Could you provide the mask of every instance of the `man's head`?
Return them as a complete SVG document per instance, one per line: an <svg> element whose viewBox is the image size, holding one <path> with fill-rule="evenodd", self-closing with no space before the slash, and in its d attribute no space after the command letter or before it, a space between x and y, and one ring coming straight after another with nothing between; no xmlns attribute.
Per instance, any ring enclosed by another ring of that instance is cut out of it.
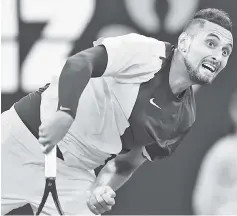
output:
<svg viewBox="0 0 237 216"><path fill-rule="evenodd" d="M190 79L193 83L198 84L210 84L219 73L225 67L227 63L233 47L232 24L228 14L220 10L210 8L201 10L196 13L193 18L184 29L178 40L178 50L182 53L184 61L185 66Z"/></svg>

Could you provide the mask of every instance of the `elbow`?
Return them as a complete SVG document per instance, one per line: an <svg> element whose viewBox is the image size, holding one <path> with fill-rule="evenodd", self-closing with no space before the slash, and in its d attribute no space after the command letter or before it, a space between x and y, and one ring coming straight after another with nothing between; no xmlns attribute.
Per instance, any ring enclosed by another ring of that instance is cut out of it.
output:
<svg viewBox="0 0 237 216"><path fill-rule="evenodd" d="M76 67L78 63L78 61L82 61L81 56L79 59L77 56L77 60L74 56L69 57L66 61L65 66L66 67L72 69L72 68L76 68Z"/></svg>
<svg viewBox="0 0 237 216"><path fill-rule="evenodd" d="M133 174L133 172L137 169L134 166L127 161L120 161L112 160L108 162L106 166L108 172L115 173L121 175L127 175L125 176Z"/></svg>
<svg viewBox="0 0 237 216"><path fill-rule="evenodd" d="M70 66L78 64L80 62L84 62L84 58L82 54L80 53L77 54L69 57L68 58L66 61L66 65Z"/></svg>
<svg viewBox="0 0 237 216"><path fill-rule="evenodd" d="M80 52L76 54L72 56L71 56L67 59L66 64L71 67L83 68L87 68L87 69L89 68L92 72L93 67L92 63L88 55L84 52Z"/></svg>
<svg viewBox="0 0 237 216"><path fill-rule="evenodd" d="M77 54L68 58L66 62L60 75L60 77L64 79L68 79L70 78L74 80L75 81L79 79L86 79L87 81L90 79L92 72L92 66L84 55L79 53L80 54Z"/></svg>
<svg viewBox="0 0 237 216"><path fill-rule="evenodd" d="M82 52L78 53L74 55L69 57L66 62L65 65L65 66L71 70L75 71L79 71L80 69L80 71L87 70L92 71L92 64L88 58L88 56Z"/></svg>

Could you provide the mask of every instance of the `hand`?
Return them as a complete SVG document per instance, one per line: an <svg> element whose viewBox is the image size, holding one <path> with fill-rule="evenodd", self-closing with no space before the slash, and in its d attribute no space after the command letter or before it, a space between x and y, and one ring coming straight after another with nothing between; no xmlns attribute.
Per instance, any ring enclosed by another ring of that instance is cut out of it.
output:
<svg viewBox="0 0 237 216"><path fill-rule="evenodd" d="M115 204L115 199L114 199L116 195L114 191L108 186L102 186L95 188L90 194L87 204L88 207L91 211L92 212L97 215L111 210L113 205Z"/></svg>
<svg viewBox="0 0 237 216"><path fill-rule="evenodd" d="M46 122L43 122L39 128L39 141L42 145L42 149L43 153L47 153L64 137L68 131L73 121L73 119L68 113L58 110L60 111L55 112L53 116Z"/></svg>

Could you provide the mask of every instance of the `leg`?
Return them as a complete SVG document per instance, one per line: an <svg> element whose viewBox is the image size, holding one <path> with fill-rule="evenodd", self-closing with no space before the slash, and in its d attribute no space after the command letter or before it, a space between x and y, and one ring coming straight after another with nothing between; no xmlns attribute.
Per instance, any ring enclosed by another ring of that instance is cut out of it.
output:
<svg viewBox="0 0 237 216"><path fill-rule="evenodd" d="M87 192L93 184L95 179L95 175L90 172L86 170L72 168L65 165L64 161L58 160L57 163L57 167L58 173L57 171L56 185L58 196L62 209L66 215L94 215L88 208L86 203L88 194ZM42 211L43 214L48 214L53 215L58 214L54 203L51 194L49 194L48 198ZM31 198L31 204L34 212L36 212L40 202L40 199L36 196Z"/></svg>
<svg viewBox="0 0 237 216"><path fill-rule="evenodd" d="M12 210L12 208L18 208L26 203L30 203L35 213L39 206L44 190L45 183L44 170L44 155L41 151L40 146L38 142L21 121L13 109L11 112L4 113L2 117L2 128L4 132L2 135L2 201L2 207L5 211ZM87 192L93 184L95 180L95 175L86 170L68 167L65 162L59 159L57 161L57 174L56 185L60 202L65 213L69 215L83 214L85 215L92 214L86 205L87 197ZM42 211L42 214L58 214L51 195L50 194ZM11 201L8 206L7 201L10 197Z"/></svg>
<svg viewBox="0 0 237 216"><path fill-rule="evenodd" d="M19 162L16 155L14 157L12 154L11 146L14 147L15 145L16 140L11 136L11 126L8 118L10 113L7 111L1 115L1 180L2 184L1 193L1 213L2 215L6 214L12 210L18 208L27 204L27 202L24 198L23 196L19 196L17 192L17 189L15 190L16 185L20 185L20 173L18 172L19 166Z"/></svg>
<svg viewBox="0 0 237 216"><path fill-rule="evenodd" d="M29 196L31 193L32 187L29 186L36 184L32 180L32 174L34 175L34 166L29 167L30 162L33 162L34 156L32 158L31 152L24 145L30 144L24 140L15 135L18 133L25 135L24 130L22 132L22 128L15 125L17 121L15 114L11 110L4 112L1 116L1 136L1 181L2 185L1 196L1 213L6 214L12 210L20 207L30 202ZM41 162L41 171L43 165ZM42 176L42 181L44 180Z"/></svg>

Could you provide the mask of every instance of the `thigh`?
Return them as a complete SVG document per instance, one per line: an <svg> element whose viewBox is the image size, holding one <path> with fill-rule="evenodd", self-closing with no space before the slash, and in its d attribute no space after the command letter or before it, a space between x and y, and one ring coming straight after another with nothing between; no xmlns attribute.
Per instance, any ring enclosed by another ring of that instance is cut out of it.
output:
<svg viewBox="0 0 237 216"><path fill-rule="evenodd" d="M32 194L41 193L43 187L44 181L44 169L43 162L35 159L29 151L25 147L25 145L22 145L23 140L17 139L12 132L17 129L12 126L10 122L5 119L5 115L7 118L7 113L4 113L4 117L2 120L2 126L1 149L1 186L2 214L4 211L4 214L13 209L18 208L30 202L30 198Z"/></svg>
<svg viewBox="0 0 237 216"><path fill-rule="evenodd" d="M35 213L41 201L43 194L45 185L44 166L42 163L38 163L30 158L24 157L24 161L18 154L11 152L10 148L4 148L2 152L2 199L7 199L10 197L15 208L22 206L26 203L30 203ZM92 214L88 208L86 203L88 198L88 191L93 185L96 178L94 174L86 170L82 170L69 167L60 163L58 158L57 165L57 174L56 183L59 200L63 209L66 214L71 215L86 214L84 215ZM57 214L57 211L51 195L50 193L42 213L52 215ZM14 200L18 200L19 203L14 203ZM9 205L8 211L12 210Z"/></svg>
<svg viewBox="0 0 237 216"><path fill-rule="evenodd" d="M36 190L38 189L31 186L32 182L32 177L36 170L32 167L28 167L26 164L28 160L27 157L22 158L21 154L21 150L18 145L18 141L13 137L12 138L9 132L9 136L5 134L5 137L2 143L1 150L1 211L2 215L6 214L12 210L23 206L29 202L31 193L32 193L32 189ZM43 176L41 181L44 181Z"/></svg>
<svg viewBox="0 0 237 216"><path fill-rule="evenodd" d="M4 135L2 141L2 149L1 153L2 159L2 173L1 177L2 183L2 200L5 199L5 201L10 198L15 206L15 208L22 206L26 203L30 203L35 212L41 201L43 195L45 183L44 170L44 157L40 151L39 146L34 146L38 144L30 142L29 143L20 136L15 136L16 132L20 128L12 128L12 126L4 116ZM57 175L56 184L60 202L65 213L70 215L77 214L91 214L91 213L86 204L87 200L87 192L91 187L95 180L95 176L93 173L86 170L70 167L65 164L63 160L57 159ZM56 208L51 196L50 194L42 213L49 214L57 214ZM17 204L17 199L20 202ZM7 208L11 210L11 207Z"/></svg>

